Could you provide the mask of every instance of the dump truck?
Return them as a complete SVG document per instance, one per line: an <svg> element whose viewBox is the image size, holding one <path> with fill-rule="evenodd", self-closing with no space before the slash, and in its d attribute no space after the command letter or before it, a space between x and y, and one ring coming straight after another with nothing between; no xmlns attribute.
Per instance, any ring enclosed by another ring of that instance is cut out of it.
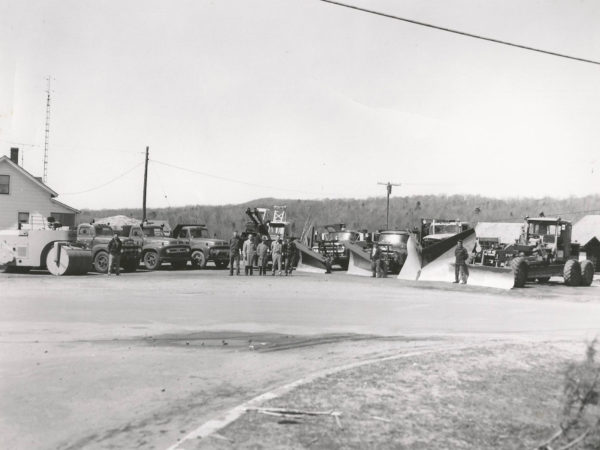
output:
<svg viewBox="0 0 600 450"><path fill-rule="evenodd" d="M126 225L119 229L113 229L110 225L95 223L83 223L77 226L77 243L91 251L93 270L100 273L107 273L109 260L108 244L116 231L122 241L121 266L125 272L133 272L137 270L141 257L143 237L143 232L139 226Z"/></svg>
<svg viewBox="0 0 600 450"><path fill-rule="evenodd" d="M91 266L91 252L76 244L77 235L76 231L53 226L51 220L44 229L32 229L4 230L0 231L0 273L25 273L32 269L48 270L52 275L73 275L86 274Z"/></svg>
<svg viewBox="0 0 600 450"><path fill-rule="evenodd" d="M190 258L191 254L191 248L185 241L171 237L169 232L165 230L164 223L158 224L149 221L142 223L141 228L143 232L142 251L141 260L144 266L148 270L156 270L160 268L163 263L170 263L173 268L177 270L185 269Z"/></svg>
<svg viewBox="0 0 600 450"><path fill-rule="evenodd" d="M342 270L347 270L349 262L349 251L345 244L348 243L356 243L360 241L361 235L358 231L351 230L347 230L345 224L342 223L338 224L324 225L325 232L321 233L320 238L313 243L312 248L313 251L322 255L330 260L332 265L336 265L340 266Z"/></svg>
<svg viewBox="0 0 600 450"><path fill-rule="evenodd" d="M521 235L516 242L505 244L492 241L477 245L472 250L472 259L468 266L470 274L469 283L491 285L505 284L509 287L522 288L527 282L537 281L542 283L546 282L552 277L562 277L567 286L591 286L595 270L592 262L588 260L579 261L579 246L571 242L572 223L557 217L526 217L523 224Z"/></svg>
<svg viewBox="0 0 600 450"><path fill-rule="evenodd" d="M230 252L228 243L223 240L211 237L207 227L203 224L177 224L172 232L172 236L190 247L191 251L190 258L193 266L200 269L206 268L208 262L213 262L217 269L224 269L228 266Z"/></svg>

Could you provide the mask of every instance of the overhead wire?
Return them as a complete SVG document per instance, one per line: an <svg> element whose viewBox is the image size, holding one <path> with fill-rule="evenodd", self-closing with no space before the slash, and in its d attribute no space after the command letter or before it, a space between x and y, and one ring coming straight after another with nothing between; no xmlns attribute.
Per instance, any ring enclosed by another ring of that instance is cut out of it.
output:
<svg viewBox="0 0 600 450"><path fill-rule="evenodd" d="M384 17L417 25L472 38L531 51L558 57L596 65L600 65L600 61L583 58L542 49L525 45L493 38L445 27L394 15L357 6L332 0L317 0L319 1L346 8Z"/></svg>
<svg viewBox="0 0 600 450"><path fill-rule="evenodd" d="M63 193L60 195L74 195L86 193L94 191L104 187L122 178L127 175L140 166L144 164L143 162L140 162L135 165L126 171L106 182L98 186L86 190L75 192L71 192Z"/></svg>

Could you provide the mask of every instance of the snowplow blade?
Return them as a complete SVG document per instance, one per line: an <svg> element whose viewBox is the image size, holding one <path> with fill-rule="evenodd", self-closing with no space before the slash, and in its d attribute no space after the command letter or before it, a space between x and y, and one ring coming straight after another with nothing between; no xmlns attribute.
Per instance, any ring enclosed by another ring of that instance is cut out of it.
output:
<svg viewBox="0 0 600 450"><path fill-rule="evenodd" d="M514 274L511 268L505 267L494 267L478 265L468 265L469 275L467 283L472 285L497 288L502 289L512 289L514 286ZM454 264L451 264L451 269L453 275L454 273Z"/></svg>
<svg viewBox="0 0 600 450"><path fill-rule="evenodd" d="M349 253L349 261L347 273L353 275L368 276L372 276L370 253L360 246L352 243L346 243L345 245Z"/></svg>
<svg viewBox="0 0 600 450"><path fill-rule="evenodd" d="M461 238L457 238L452 247L441 253L438 257L422 267L418 280L423 281L443 281L450 282L454 281L454 268L456 243ZM463 245L467 250L472 249L475 242L475 235L473 230L466 230L472 233L467 237L463 238ZM445 241L440 243L440 244L445 243Z"/></svg>
<svg viewBox="0 0 600 450"><path fill-rule="evenodd" d="M463 240L466 248L470 248L467 242L468 238L474 238L475 231L471 228L423 249L421 251L415 238L412 234L407 243L407 258L398 276L398 279L407 280L419 280L422 269L451 250L453 256L458 240Z"/></svg>
<svg viewBox="0 0 600 450"><path fill-rule="evenodd" d="M309 272L315 272L322 273L326 268L326 261L324 257L319 253L315 252L309 247L299 241L294 241L299 254L298 264L297 262L296 270L300 271Z"/></svg>

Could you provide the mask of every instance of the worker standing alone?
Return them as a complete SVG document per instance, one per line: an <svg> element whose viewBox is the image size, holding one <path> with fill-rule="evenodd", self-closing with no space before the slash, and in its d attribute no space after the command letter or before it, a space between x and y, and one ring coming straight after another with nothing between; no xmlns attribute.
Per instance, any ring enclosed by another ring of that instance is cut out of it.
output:
<svg viewBox="0 0 600 450"><path fill-rule="evenodd" d="M112 239L109 241L107 249L109 253L108 270L106 275L110 275L113 268L115 273L118 277L120 274L120 262L122 250L122 242L119 238L118 234L115 232Z"/></svg>
<svg viewBox="0 0 600 450"><path fill-rule="evenodd" d="M260 243L257 247L258 265L259 275L266 275L267 266L268 258L268 247L266 243L268 237L264 236L263 237Z"/></svg>
<svg viewBox="0 0 600 450"><path fill-rule="evenodd" d="M294 267L297 250L297 248L293 238L290 238L285 247L285 274L291 276Z"/></svg>
<svg viewBox="0 0 600 450"><path fill-rule="evenodd" d="M466 263L469 256L467 249L463 247L463 243L460 239L457 244L457 248L455 250L455 279L454 283L459 283L459 278L461 284L466 284L468 277L468 269Z"/></svg>
<svg viewBox="0 0 600 450"><path fill-rule="evenodd" d="M237 271L237 275L240 275L240 255L241 247L240 238L238 235L237 231L234 231L232 237L229 242L230 253L229 260L230 272L230 276L233 276L234 270L234 264L236 264Z"/></svg>

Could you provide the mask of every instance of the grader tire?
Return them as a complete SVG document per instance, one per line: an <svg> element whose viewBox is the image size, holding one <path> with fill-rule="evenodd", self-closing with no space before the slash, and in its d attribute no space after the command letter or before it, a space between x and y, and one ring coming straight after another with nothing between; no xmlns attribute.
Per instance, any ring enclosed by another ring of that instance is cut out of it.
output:
<svg viewBox="0 0 600 450"><path fill-rule="evenodd" d="M580 286L590 286L593 280L595 269L593 264L590 260L586 260L580 263L581 271L581 279Z"/></svg>
<svg viewBox="0 0 600 450"><path fill-rule="evenodd" d="M571 286L578 286L581 284L582 276L581 266L579 261L573 260L568 260L565 264L563 272L564 281L566 285Z"/></svg>
<svg viewBox="0 0 600 450"><path fill-rule="evenodd" d="M523 258L519 257L514 259L511 263L511 267L513 272L514 278L514 288L520 288L524 287L527 280L528 274L528 266L526 260Z"/></svg>

